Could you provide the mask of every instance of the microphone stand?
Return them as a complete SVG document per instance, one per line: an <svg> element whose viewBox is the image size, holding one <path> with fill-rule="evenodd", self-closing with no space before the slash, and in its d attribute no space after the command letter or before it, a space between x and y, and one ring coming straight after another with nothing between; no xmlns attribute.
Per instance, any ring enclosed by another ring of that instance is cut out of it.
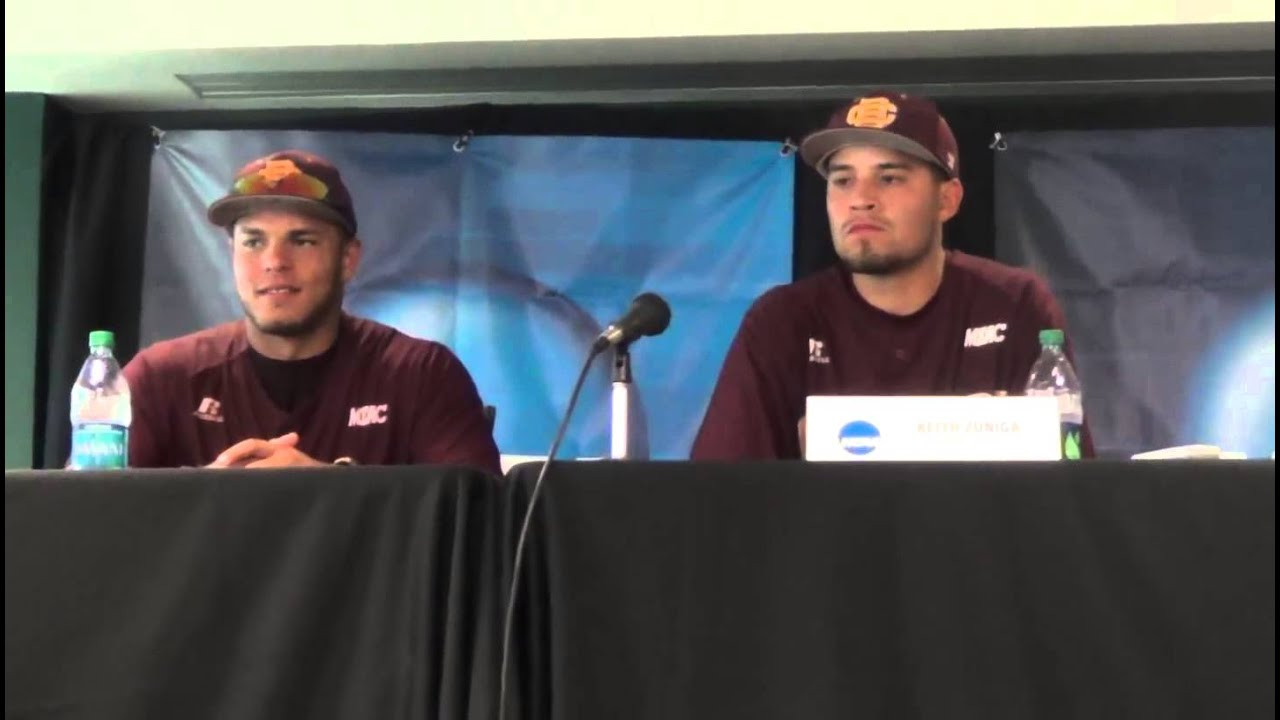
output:
<svg viewBox="0 0 1280 720"><path fill-rule="evenodd" d="M633 386L629 347L629 342L616 345L612 373L611 459L624 460L630 458L633 450L631 446L629 425L631 397Z"/></svg>

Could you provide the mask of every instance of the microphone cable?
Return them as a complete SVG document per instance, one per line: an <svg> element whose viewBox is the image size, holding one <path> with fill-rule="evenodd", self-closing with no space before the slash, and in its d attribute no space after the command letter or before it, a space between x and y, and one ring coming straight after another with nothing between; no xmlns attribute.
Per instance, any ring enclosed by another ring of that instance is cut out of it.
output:
<svg viewBox="0 0 1280 720"><path fill-rule="evenodd" d="M601 350L593 346L584 363L572 391L569 402L550 449L536 480L527 505L516 546L512 569L512 577L505 610L500 676L500 690L497 720L505 720L508 691L508 675L515 606L519 585L526 541L536 503L554 457L562 441L589 369Z"/></svg>

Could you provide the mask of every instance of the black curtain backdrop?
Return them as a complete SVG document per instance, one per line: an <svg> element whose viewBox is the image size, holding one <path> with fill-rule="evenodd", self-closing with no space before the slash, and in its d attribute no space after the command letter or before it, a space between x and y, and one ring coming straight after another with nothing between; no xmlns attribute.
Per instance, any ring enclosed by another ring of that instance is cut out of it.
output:
<svg viewBox="0 0 1280 720"><path fill-rule="evenodd" d="M774 140L782 148L824 124L840 100L765 102L514 106L482 105L400 110L312 110L99 114L75 114L50 102L46 146L40 336L38 352L36 444L44 447L44 466L61 466L69 446L68 393L86 353L87 331L100 327L115 330L122 361L136 351L153 129L294 129L447 134L570 135ZM1194 91L1174 88L1164 94L1034 95L941 98L938 104L957 134L966 194L960 213L946 227L947 246L987 258L994 254L993 134L1017 130L1049 130L1229 126L1274 126L1274 87L1264 91ZM797 162L793 276L801 278L835 263L825 213L825 186L816 172Z"/></svg>
<svg viewBox="0 0 1280 720"><path fill-rule="evenodd" d="M62 467L70 448L69 393L88 351L88 333L96 328L115 331L118 357L129 358L137 350L148 198L151 137L146 127L104 116L79 116L49 102L46 116L40 271L40 304L38 309L35 444L44 467Z"/></svg>

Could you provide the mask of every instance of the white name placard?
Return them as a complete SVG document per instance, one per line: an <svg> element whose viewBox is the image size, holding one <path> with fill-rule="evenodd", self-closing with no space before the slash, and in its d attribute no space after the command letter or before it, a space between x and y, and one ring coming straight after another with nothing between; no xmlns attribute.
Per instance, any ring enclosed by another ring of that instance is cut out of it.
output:
<svg viewBox="0 0 1280 720"><path fill-rule="evenodd" d="M1057 403L1054 397L1032 396L808 396L805 427L805 459L817 461L978 461L991 460L1024 461L1061 459L1061 437Z"/></svg>

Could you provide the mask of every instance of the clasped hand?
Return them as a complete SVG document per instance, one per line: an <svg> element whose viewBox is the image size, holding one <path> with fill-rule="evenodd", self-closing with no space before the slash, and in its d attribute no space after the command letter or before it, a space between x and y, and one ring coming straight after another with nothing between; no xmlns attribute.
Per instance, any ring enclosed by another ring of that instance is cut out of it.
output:
<svg viewBox="0 0 1280 720"><path fill-rule="evenodd" d="M224 450L207 468L269 468L311 466L317 466L326 464L312 458L297 448L299 437L296 432L291 432L279 437L268 440L252 438L241 441Z"/></svg>

